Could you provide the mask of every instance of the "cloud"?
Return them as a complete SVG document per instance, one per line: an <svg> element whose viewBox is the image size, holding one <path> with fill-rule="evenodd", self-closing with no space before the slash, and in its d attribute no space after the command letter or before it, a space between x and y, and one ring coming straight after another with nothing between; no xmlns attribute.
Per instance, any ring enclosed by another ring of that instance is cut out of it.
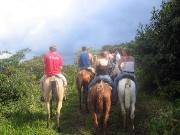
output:
<svg viewBox="0 0 180 135"><path fill-rule="evenodd" d="M4 50L8 50L13 51L24 48L30 48L32 51L31 56L45 53L48 49L49 44L53 43L57 44L61 53L68 59L67 63L71 62L71 58L76 50L83 45L87 45L93 47L99 47L105 44L112 44L129 41L133 39L136 33L136 30L139 23L147 23L150 17L150 13L153 6L159 6L160 1L152 0L153 1L145 0L75 0L12 0L0 0L0 48Z"/></svg>

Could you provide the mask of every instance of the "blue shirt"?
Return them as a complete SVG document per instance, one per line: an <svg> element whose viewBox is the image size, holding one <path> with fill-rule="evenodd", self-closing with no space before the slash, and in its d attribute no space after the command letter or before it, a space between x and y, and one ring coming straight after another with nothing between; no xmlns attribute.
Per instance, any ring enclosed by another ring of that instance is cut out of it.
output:
<svg viewBox="0 0 180 135"><path fill-rule="evenodd" d="M80 68L86 68L90 67L90 63L89 54L85 51L80 54L79 65Z"/></svg>

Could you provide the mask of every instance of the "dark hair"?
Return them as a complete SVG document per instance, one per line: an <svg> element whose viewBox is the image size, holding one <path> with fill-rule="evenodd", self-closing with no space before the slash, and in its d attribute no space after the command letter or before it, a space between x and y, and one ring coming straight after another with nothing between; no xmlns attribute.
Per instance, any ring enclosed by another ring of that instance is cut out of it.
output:
<svg viewBox="0 0 180 135"><path fill-rule="evenodd" d="M125 52L129 57L131 55L130 50L127 48L122 48L122 51L126 51Z"/></svg>
<svg viewBox="0 0 180 135"><path fill-rule="evenodd" d="M52 51L56 51L56 47L57 46L53 45L49 47L49 50Z"/></svg>
<svg viewBox="0 0 180 135"><path fill-rule="evenodd" d="M107 51L102 51L101 53L100 51L100 56L104 58L107 57Z"/></svg>
<svg viewBox="0 0 180 135"><path fill-rule="evenodd" d="M87 49L84 45L82 48L82 51L86 51Z"/></svg>

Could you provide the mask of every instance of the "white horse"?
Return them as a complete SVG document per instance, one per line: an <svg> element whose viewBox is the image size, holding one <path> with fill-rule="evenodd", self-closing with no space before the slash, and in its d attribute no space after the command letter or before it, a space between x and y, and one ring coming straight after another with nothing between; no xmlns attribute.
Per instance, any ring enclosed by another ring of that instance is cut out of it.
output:
<svg viewBox="0 0 180 135"><path fill-rule="evenodd" d="M119 101L120 102L121 110L123 118L123 127L126 128L126 120L127 114L131 114L127 117L130 117L133 131L135 129L134 124L134 119L135 115L134 113L135 109L136 97L136 91L135 82L127 78L122 78L124 79L119 80L117 88Z"/></svg>
<svg viewBox="0 0 180 135"><path fill-rule="evenodd" d="M56 114L57 128L60 133L60 111L62 107L62 105L64 94L64 88L62 79L59 78L54 76L49 77L45 78L43 82L42 83L42 93L45 100L45 102L47 109L47 127L49 127L50 123L50 119L52 111L52 101L54 97L56 100L57 106L56 110Z"/></svg>

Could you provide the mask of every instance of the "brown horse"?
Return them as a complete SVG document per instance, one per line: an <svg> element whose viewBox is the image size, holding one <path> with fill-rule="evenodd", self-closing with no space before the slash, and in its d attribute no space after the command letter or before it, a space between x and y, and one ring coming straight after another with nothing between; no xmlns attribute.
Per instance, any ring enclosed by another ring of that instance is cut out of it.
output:
<svg viewBox="0 0 180 135"><path fill-rule="evenodd" d="M112 89L112 87L108 84L101 80L101 81L96 83L91 89L89 92L88 97L88 105L93 117L94 125L94 126L97 132L100 127L100 124L102 121L103 125L103 134L106 134L107 126L108 121L111 107Z"/></svg>
<svg viewBox="0 0 180 135"><path fill-rule="evenodd" d="M49 127L50 123L50 118L52 111L52 104L53 96L56 100L57 105L56 112L56 118L58 131L60 132L60 111L62 107L63 98L64 96L64 92L63 81L59 78L55 76L50 76L52 77L48 77L43 80L42 84L42 88L43 96L45 100L45 103L47 107L47 127Z"/></svg>
<svg viewBox="0 0 180 135"><path fill-rule="evenodd" d="M76 78L76 84L78 92L79 98L79 106L81 111L82 107L82 103L81 99L83 98L83 103L84 103L86 107L86 111L88 111L87 102L87 98L88 92L87 94L88 89L88 85L90 81L94 78L94 73L92 71L85 69L83 69L79 71Z"/></svg>

